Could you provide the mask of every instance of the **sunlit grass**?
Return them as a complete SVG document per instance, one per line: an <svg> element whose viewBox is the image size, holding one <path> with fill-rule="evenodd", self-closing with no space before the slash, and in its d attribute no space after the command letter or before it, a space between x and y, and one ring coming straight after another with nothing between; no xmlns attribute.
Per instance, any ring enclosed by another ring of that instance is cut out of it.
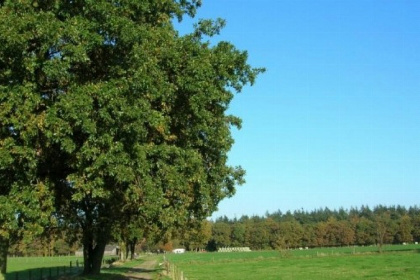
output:
<svg viewBox="0 0 420 280"><path fill-rule="evenodd" d="M293 250L288 253L276 251L261 251L234 253L193 253L174 255L169 255L168 259L178 267L189 280L198 279L202 280L211 279L364 279L368 278L375 279L419 279L420 271L419 261L420 255L417 248L412 246L387 246L384 253L380 254L375 247L322 248L305 250Z"/></svg>

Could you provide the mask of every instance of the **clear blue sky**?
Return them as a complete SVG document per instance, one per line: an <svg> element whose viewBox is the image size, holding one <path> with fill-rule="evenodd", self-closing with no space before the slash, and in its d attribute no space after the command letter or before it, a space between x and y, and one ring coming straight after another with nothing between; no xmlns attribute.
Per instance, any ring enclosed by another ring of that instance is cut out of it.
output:
<svg viewBox="0 0 420 280"><path fill-rule="evenodd" d="M233 100L229 112L243 118L243 129L233 132L235 144L229 155L230 165L240 165L247 171L246 184L238 188L235 196L220 203L219 210L213 217L225 215L231 218L246 215L263 215L267 212L303 209L310 210L326 207L331 209L383 205L420 206L420 1L381 0L203 0L203 4L193 22L200 18L225 18L228 24L217 40L227 40L249 53L249 62L256 67L267 67L267 72L259 77L255 86L248 87ZM192 22L186 19L180 28L183 33Z"/></svg>

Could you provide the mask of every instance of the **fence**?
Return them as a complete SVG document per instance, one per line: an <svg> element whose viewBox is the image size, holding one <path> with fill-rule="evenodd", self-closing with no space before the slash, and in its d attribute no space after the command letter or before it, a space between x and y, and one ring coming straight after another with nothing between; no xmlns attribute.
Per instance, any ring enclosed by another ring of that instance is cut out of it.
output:
<svg viewBox="0 0 420 280"><path fill-rule="evenodd" d="M179 270L175 265L170 263L167 260L165 263L166 272L168 277L169 277L173 280L188 280L184 275L183 271Z"/></svg>
<svg viewBox="0 0 420 280"><path fill-rule="evenodd" d="M71 260L68 266L62 266L43 268L30 269L22 271L18 271L8 274L6 278L8 280L42 280L53 279L63 275L72 274L78 274L83 267L83 264L76 261L74 264Z"/></svg>
<svg viewBox="0 0 420 280"><path fill-rule="evenodd" d="M30 269L8 273L5 280L46 280L55 279L60 276L67 275L72 275L80 273L83 269L83 261L75 260L69 261L69 265L65 266L61 265L52 267L45 267ZM103 260L103 265L109 264L115 261L117 258L108 258Z"/></svg>

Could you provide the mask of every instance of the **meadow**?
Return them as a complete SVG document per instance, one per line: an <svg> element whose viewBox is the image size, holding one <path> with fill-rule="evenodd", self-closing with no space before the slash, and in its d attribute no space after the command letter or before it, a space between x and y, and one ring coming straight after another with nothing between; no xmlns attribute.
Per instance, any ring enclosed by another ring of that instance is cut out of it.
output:
<svg viewBox="0 0 420 280"><path fill-rule="evenodd" d="M83 257L69 256L55 256L53 257L9 257L8 260L6 280L39 279L46 277L55 277L59 275L77 274L82 271L83 261ZM103 260L105 261L111 257L107 257Z"/></svg>
<svg viewBox="0 0 420 280"><path fill-rule="evenodd" d="M420 279L420 245L392 246L384 246L384 253L378 253L377 247L352 247L330 248L317 248L305 250L263 251L218 253L200 253L166 254L166 259L177 267L177 271L182 271L184 276L189 280L224 279L228 280L247 279L333 279ZM74 269L76 262L82 263L82 258L71 256L59 257L9 258L7 280L41 279L41 270L43 277L49 276L50 270L53 277L57 275L57 267L63 274L63 267L66 266L66 273L76 274L78 270ZM130 262L123 265L103 270L101 276L89 277L77 277L78 280L93 280L106 279L111 280L124 279L123 274L144 260L140 259L134 262ZM155 279L162 279L158 274L159 269L155 271ZM162 262L162 255L158 256L150 256ZM73 269L69 269L71 261Z"/></svg>
<svg viewBox="0 0 420 280"><path fill-rule="evenodd" d="M386 246L383 253L378 253L376 247L319 248L304 250L270 251L237 252L225 253L199 253L171 254L166 258L178 268L188 280L226 279L348 279L420 279L420 245L408 245L406 246Z"/></svg>

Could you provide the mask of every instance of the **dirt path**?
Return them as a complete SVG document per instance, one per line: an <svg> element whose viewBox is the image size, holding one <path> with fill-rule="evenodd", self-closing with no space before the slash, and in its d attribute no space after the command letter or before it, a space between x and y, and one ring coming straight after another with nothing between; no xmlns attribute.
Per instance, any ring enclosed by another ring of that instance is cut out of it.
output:
<svg viewBox="0 0 420 280"><path fill-rule="evenodd" d="M130 280L150 280L155 279L154 276L155 275L157 270L156 268L158 261L156 258L152 258L154 259L149 259L144 262L138 266L134 267L127 273L124 275Z"/></svg>

